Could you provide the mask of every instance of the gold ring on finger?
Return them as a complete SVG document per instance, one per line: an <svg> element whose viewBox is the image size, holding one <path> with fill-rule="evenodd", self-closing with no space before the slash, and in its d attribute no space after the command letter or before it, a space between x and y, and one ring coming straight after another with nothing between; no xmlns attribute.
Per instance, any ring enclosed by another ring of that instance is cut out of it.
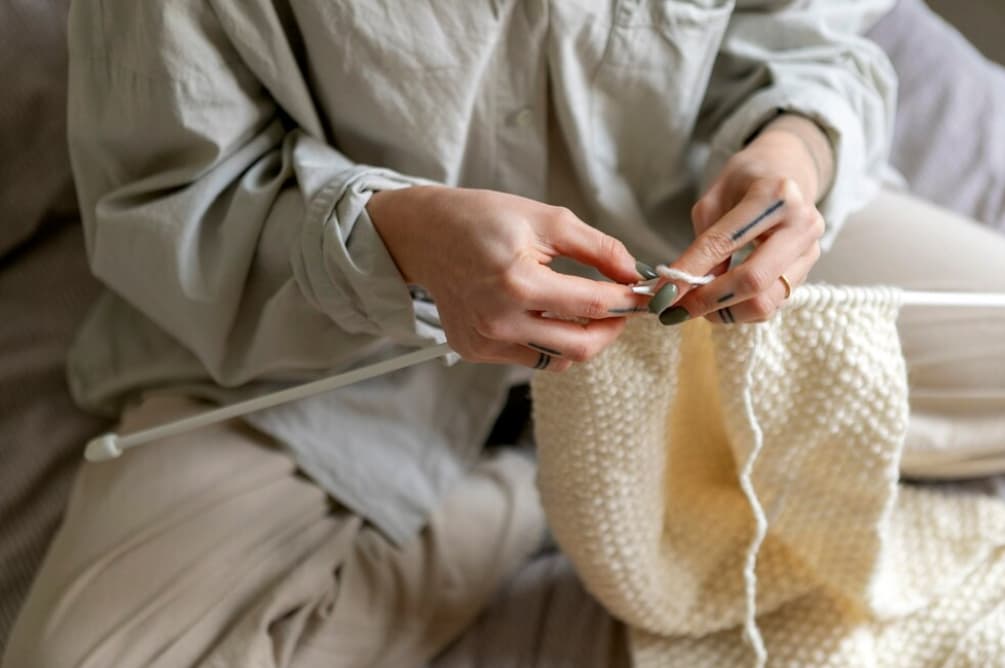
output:
<svg viewBox="0 0 1005 668"><path fill-rule="evenodd" d="M782 273L779 278L783 285L785 291L783 300L787 300L791 296L793 287L789 279Z"/></svg>

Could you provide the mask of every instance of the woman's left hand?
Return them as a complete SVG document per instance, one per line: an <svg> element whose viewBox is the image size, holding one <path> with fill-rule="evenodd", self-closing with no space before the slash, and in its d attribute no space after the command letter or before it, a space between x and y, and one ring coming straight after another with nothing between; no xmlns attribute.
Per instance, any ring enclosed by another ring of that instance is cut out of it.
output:
<svg viewBox="0 0 1005 668"><path fill-rule="evenodd" d="M829 187L834 165L829 141L815 123L798 116L783 115L765 127L751 143L729 160L717 179L691 211L697 240L670 266L695 275L716 274L716 279L701 288L677 284L682 295L674 306L660 314L664 324L676 324L689 318L702 317L721 324L763 321L772 317L789 293L790 287L803 282L821 253L819 241L825 229L824 220L814 204ZM729 268L730 256L753 241L755 248L745 262Z"/></svg>

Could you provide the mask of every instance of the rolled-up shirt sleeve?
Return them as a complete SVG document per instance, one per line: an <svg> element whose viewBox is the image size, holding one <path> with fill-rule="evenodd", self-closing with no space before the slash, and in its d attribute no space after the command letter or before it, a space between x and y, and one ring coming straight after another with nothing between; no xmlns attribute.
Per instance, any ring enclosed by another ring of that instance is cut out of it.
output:
<svg viewBox="0 0 1005 668"><path fill-rule="evenodd" d="M892 0L820 0L794 1L739 0L726 32L703 106L703 121L708 129L710 150L704 173L704 185L712 183L726 162L754 133L779 112L793 112L812 119L826 132L835 151L835 177L830 189L818 205L828 225L821 245L828 248L846 217L873 198L884 171L892 135L896 96L896 76L883 51L860 35L892 6Z"/></svg>
<svg viewBox="0 0 1005 668"><path fill-rule="evenodd" d="M208 2L184 0L169 6L158 3L101 3L84 0L74 3L70 19L69 141L92 272L120 297L193 353L216 383L234 385L274 373L333 368L381 338L412 346L444 339L441 331L415 315L410 292L364 209L372 192L420 184L426 181L352 161L336 149L311 107L303 75L273 16L274 31L260 43L267 56L252 64L231 37L244 27L222 23Z"/></svg>
<svg viewBox="0 0 1005 668"><path fill-rule="evenodd" d="M298 248L291 256L293 271L298 285L312 305L330 316L332 320L351 332L393 337L436 336L427 329L425 320L417 320L410 293L365 208L371 193L428 183L419 179L405 177L388 170L356 165L328 177L308 205ZM306 150L327 152L333 149L315 144ZM307 182L320 176L316 174L301 174L300 182Z"/></svg>

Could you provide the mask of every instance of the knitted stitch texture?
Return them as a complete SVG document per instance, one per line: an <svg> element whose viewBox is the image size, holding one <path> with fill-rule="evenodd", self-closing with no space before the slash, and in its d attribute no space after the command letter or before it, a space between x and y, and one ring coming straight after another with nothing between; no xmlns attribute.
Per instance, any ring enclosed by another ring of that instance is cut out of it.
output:
<svg viewBox="0 0 1005 668"><path fill-rule="evenodd" d="M908 414L906 373L895 326L900 303L897 290L805 286L795 291L786 308L768 323L715 328L701 319L670 329L649 318L633 320L619 340L596 359L561 374L539 373L533 383L541 495L553 532L590 591L630 628L633 656L638 666L793 666L848 667L1005 666L1005 506L998 500L899 485L898 466Z"/></svg>

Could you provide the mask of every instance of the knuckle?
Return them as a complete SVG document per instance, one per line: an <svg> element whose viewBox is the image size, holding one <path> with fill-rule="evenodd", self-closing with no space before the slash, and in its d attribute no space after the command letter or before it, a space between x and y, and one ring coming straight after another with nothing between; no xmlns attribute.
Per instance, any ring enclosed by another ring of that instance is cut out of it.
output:
<svg viewBox="0 0 1005 668"><path fill-rule="evenodd" d="M681 300L674 305L683 308L689 313L691 318L696 318L715 310L717 305L712 295L704 290L699 290L689 293L686 300Z"/></svg>
<svg viewBox="0 0 1005 668"><path fill-rule="evenodd" d="M594 319L598 319L607 316L607 304L600 295L594 294L587 301L583 303L583 310L582 315L587 318Z"/></svg>
<svg viewBox="0 0 1005 668"><path fill-rule="evenodd" d="M583 343L570 344L566 350L564 355L565 359L574 362L587 362L591 357L591 350L589 346Z"/></svg>
<svg viewBox="0 0 1005 668"><path fill-rule="evenodd" d="M822 215L814 208L813 218L811 224L811 232L815 239L820 239L826 231L826 223Z"/></svg>
<svg viewBox="0 0 1005 668"><path fill-rule="evenodd" d="M798 194L799 190L798 186L794 180L788 177L776 177L763 177L759 178L753 182L750 188L751 194L760 197L786 201L787 202L801 202L801 198Z"/></svg>
<svg viewBox="0 0 1005 668"><path fill-rule="evenodd" d="M490 340L497 340L502 338L505 333L506 325L505 320L496 316L483 312L477 312L473 314L473 327L476 333L485 339ZM484 352L488 348L487 341L482 340L479 345L472 346L479 352Z"/></svg>
<svg viewBox="0 0 1005 668"><path fill-rule="evenodd" d="M797 220L799 225L807 229L812 229L815 224L815 220L817 213L815 206L807 203L803 203L794 208L796 221Z"/></svg>
<svg viewBox="0 0 1005 668"><path fill-rule="evenodd" d="M738 271L737 281L742 294L758 294L763 292L772 284L772 278L762 268L755 266L748 266Z"/></svg>
<svg viewBox="0 0 1005 668"><path fill-rule="evenodd" d="M721 261L732 254L734 250L734 242L726 233L715 230L709 230L702 235L704 240L700 247L707 259L717 263Z"/></svg>
<svg viewBox="0 0 1005 668"><path fill-rule="evenodd" d="M603 342L593 342L584 346L584 357L583 361L589 361L601 353L605 346Z"/></svg>
<svg viewBox="0 0 1005 668"><path fill-rule="evenodd" d="M705 199L700 199L691 207L691 220L699 224L703 222L708 206Z"/></svg>
<svg viewBox="0 0 1005 668"><path fill-rule="evenodd" d="M820 258L822 254L822 248L819 242L817 241L812 244L809 252L812 263L816 263Z"/></svg>
<svg viewBox="0 0 1005 668"><path fill-rule="evenodd" d="M601 256L612 258L627 254L627 249L621 241L611 236L605 234L601 234L600 239L600 248Z"/></svg>
<svg viewBox="0 0 1005 668"><path fill-rule="evenodd" d="M565 226L578 223L579 219L571 209L563 206L558 206L553 208L552 212L553 216L553 221L556 225Z"/></svg>
<svg viewBox="0 0 1005 668"><path fill-rule="evenodd" d="M473 330L475 334L483 337L486 336L486 331L490 329L492 325L492 319L486 312L478 311L472 311L469 316L469 321L471 329ZM473 343L468 345L473 348Z"/></svg>
<svg viewBox="0 0 1005 668"><path fill-rule="evenodd" d="M805 227L809 221L809 207L802 203L791 203L787 208L785 221L788 225L798 227Z"/></svg>
<svg viewBox="0 0 1005 668"><path fill-rule="evenodd" d="M774 314L776 310L776 306L772 300L764 296L760 296L753 299L748 302L750 315L755 321L763 321L771 318Z"/></svg>
<svg viewBox="0 0 1005 668"><path fill-rule="evenodd" d="M753 195L765 198L774 197L778 197L783 194L784 186L781 178L773 177L760 177L753 181L749 190Z"/></svg>
<svg viewBox="0 0 1005 668"><path fill-rule="evenodd" d="M512 300L521 303L525 302L529 299L531 292L531 287L527 278L522 272L515 268L510 268L502 273L500 279L502 293Z"/></svg>
<svg viewBox="0 0 1005 668"><path fill-rule="evenodd" d="M776 187L776 197L784 201L801 204L803 201L801 190L797 182L792 177L785 177L778 180Z"/></svg>

